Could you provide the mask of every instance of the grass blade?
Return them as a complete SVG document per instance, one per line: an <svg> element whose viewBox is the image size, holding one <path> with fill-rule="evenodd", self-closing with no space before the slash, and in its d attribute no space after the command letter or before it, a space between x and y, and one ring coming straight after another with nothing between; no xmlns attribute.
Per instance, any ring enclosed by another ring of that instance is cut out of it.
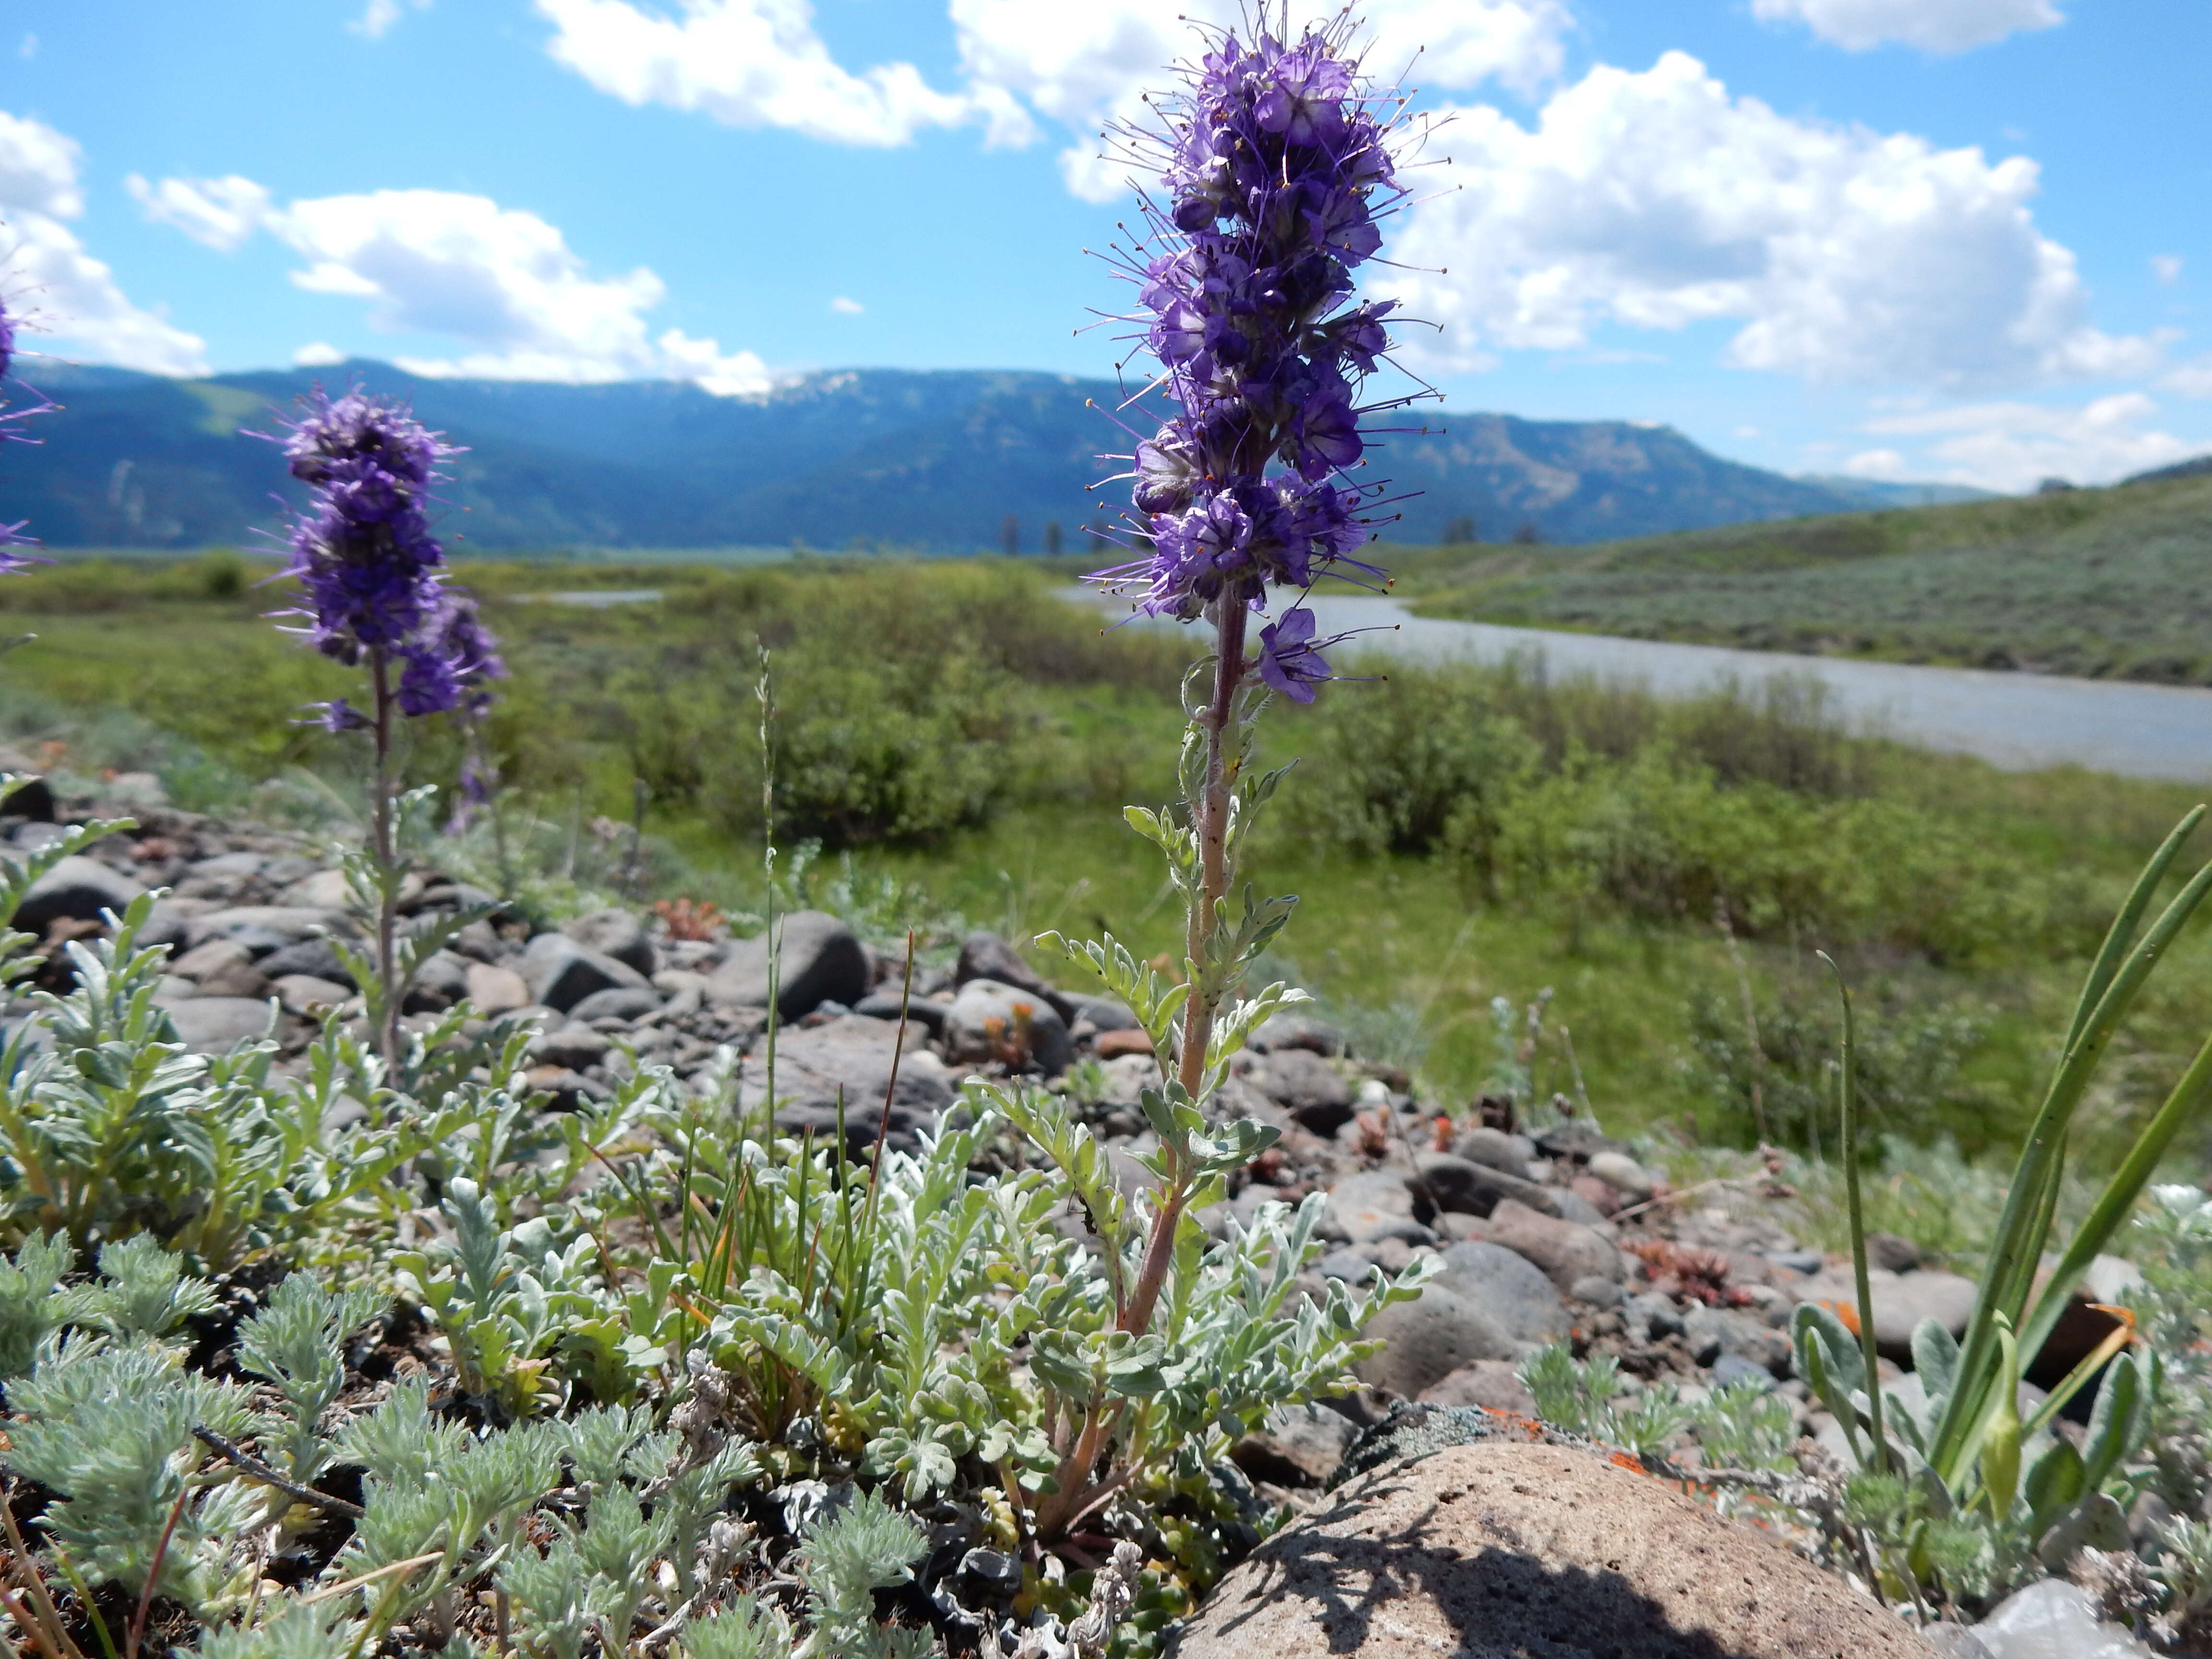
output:
<svg viewBox="0 0 2212 1659"><path fill-rule="evenodd" d="M1887 1472L1890 1459L1882 1424L1882 1402L1858 1164L1854 1012L1848 985L1837 962L1824 951L1816 952L1835 976L1842 1007L1839 1094L1841 1150L1858 1314L1859 1334L1864 1365L1874 1468Z"/></svg>

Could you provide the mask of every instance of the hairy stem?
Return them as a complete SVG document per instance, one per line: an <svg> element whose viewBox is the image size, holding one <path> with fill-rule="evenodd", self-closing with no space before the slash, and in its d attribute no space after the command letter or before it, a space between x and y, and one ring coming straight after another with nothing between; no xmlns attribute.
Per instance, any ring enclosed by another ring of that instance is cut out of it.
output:
<svg viewBox="0 0 2212 1659"><path fill-rule="evenodd" d="M1231 880L1227 846L1233 784L1226 741L1245 667L1243 653L1249 611L1239 604L1222 605L1217 621L1217 660L1214 696L1200 719L1206 732L1207 760L1195 807L1200 857L1200 886L1189 913L1187 938L1188 960L1204 975L1207 943ZM1122 1329L1140 1335L1146 1332L1174 1254L1176 1235L1189 1191L1189 1175L1175 1146L1164 1146L1168 1169L1157 1194L1157 1212L1142 1266L1120 1323ZM1217 1000L1204 989L1202 977L1184 1007L1178 1079L1194 1101L1202 1089Z"/></svg>
<svg viewBox="0 0 2212 1659"><path fill-rule="evenodd" d="M374 698L373 739L374 757L371 824L372 846L378 872L379 896L376 930L376 970L385 993L377 1042L389 1077L397 1077L398 1054L398 1024L404 992L398 979L395 944L398 888L395 860L391 757L395 702L391 684L388 658L382 647L369 649Z"/></svg>

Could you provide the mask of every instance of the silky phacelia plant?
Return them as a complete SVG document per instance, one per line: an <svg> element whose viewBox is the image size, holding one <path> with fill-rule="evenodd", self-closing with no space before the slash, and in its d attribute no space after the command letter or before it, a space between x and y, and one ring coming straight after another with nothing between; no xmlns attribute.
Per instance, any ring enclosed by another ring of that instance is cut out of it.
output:
<svg viewBox="0 0 2212 1659"><path fill-rule="evenodd" d="M395 843L394 719L459 712L472 719L489 702L489 683L507 672L472 599L447 585L443 548L431 529L429 512L441 462L460 452L416 421L403 404L354 389L334 399L319 388L301 400L304 412L279 434L255 434L281 443L292 476L311 487L311 502L293 521L284 575L298 582L304 604L276 615L302 619L295 630L333 659L368 670L370 706L364 711L342 697L315 708L315 717L331 731L367 730L374 752L367 884L377 894L376 966L380 1042L387 1064L395 1063L404 978L395 951L397 895L403 872Z"/></svg>
<svg viewBox="0 0 2212 1659"><path fill-rule="evenodd" d="M1225 1178L1273 1141L1273 1128L1213 1109L1231 1060L1255 1025L1304 994L1279 982L1244 997L1244 973L1289 920L1295 899L1234 893L1238 846L1280 776L1249 768L1255 719L1270 691L1306 702L1331 673L1303 593L1324 573L1374 584L1382 574L1353 556L1369 541L1378 490L1348 476L1364 452L1361 415L1407 399L1361 406L1359 387L1388 353L1389 301L1357 299L1353 271L1380 249L1379 219L1405 198L1393 144L1405 118L1405 101L1377 92L1362 77L1348 13L1290 40L1267 28L1217 31L1177 91L1147 101L1160 125L1116 131L1123 158L1160 180L1144 198L1145 237L1115 256L1139 288L1139 338L1159 366L1150 387L1177 408L1134 452L1133 506L1124 538L1142 556L1092 577L1152 615L1210 624L1215 651L1192 672L1182 812L1130 809L1128 821L1161 848L1188 915L1182 971L1164 979L1111 938L1084 945L1043 936L1093 968L1130 1006L1172 1070L1143 1105L1159 1142L1146 1206L1128 1218L1141 1240L1131 1271L1114 1281L1115 1334L1123 1341L1180 1346L1190 1340L1181 1304L1202 1244L1190 1212L1220 1196ZM1145 1413L1100 1385L1054 1443L1061 1455L1036 1520L1039 1536L1056 1536L1128 1476ZM1285 588L1300 597L1247 651L1251 623ZM1428 1269L1421 1265L1377 1291L1378 1300L1413 1294ZM1344 1316L1353 1334L1372 1308Z"/></svg>
<svg viewBox="0 0 2212 1659"><path fill-rule="evenodd" d="M7 392L15 362L17 319L10 314L4 300L0 298L0 442L37 442L17 429L23 420L51 410L54 405L33 392L27 406L16 407ZM0 523L0 574L15 574L34 563L51 562L8 550L36 544L33 539L21 534L28 520L19 520L12 524Z"/></svg>

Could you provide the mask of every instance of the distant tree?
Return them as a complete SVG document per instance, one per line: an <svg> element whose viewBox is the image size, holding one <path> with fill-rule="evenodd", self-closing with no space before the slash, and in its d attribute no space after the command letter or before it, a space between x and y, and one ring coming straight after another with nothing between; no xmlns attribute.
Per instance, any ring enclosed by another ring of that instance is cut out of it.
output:
<svg viewBox="0 0 2212 1659"><path fill-rule="evenodd" d="M1446 545L1473 544L1477 538L1476 521L1472 515L1462 514L1445 520L1440 538L1441 544Z"/></svg>
<svg viewBox="0 0 2212 1659"><path fill-rule="evenodd" d="M1043 550L1048 556L1058 556L1063 552L1063 541L1061 526L1058 521L1048 521L1043 530Z"/></svg>
<svg viewBox="0 0 2212 1659"><path fill-rule="evenodd" d="M2037 494L2051 494L2072 491L2078 487L2070 481L2062 477L2045 477L2039 483L2037 489Z"/></svg>
<svg viewBox="0 0 2212 1659"><path fill-rule="evenodd" d="M1018 556L1019 550L1019 533L1017 516L1010 513L1006 517L1002 525L1001 537L1003 552L1009 556Z"/></svg>
<svg viewBox="0 0 2212 1659"><path fill-rule="evenodd" d="M1515 530L1512 539L1515 544L1520 545L1531 545L1540 544L1543 539L1540 532L1534 522L1525 520Z"/></svg>

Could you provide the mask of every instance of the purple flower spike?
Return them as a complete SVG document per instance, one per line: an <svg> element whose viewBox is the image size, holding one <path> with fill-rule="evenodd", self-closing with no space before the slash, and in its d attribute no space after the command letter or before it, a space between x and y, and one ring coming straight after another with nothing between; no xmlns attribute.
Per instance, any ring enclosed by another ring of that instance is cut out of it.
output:
<svg viewBox="0 0 2212 1659"><path fill-rule="evenodd" d="M1352 304L1354 270L1380 248L1379 216L1403 198L1391 149L1395 113L1360 76L1346 13L1289 42L1223 32L1174 96L1153 101L1164 125L1118 132L1128 159L1158 167L1167 199L1144 202L1148 235L1122 258L1142 307L1131 320L1163 370L1156 385L1181 410L1134 448L1133 538L1148 556L1091 577L1112 587L1141 586L1140 610L1191 621L1230 606L1261 607L1271 586L1307 587L1321 574L1381 574L1350 556L1372 537L1364 489L1339 479L1364 453L1357 387L1389 351L1389 301ZM1327 670L1311 648L1311 616L1294 611L1266 635L1259 670L1283 694L1307 702Z"/></svg>
<svg viewBox="0 0 2212 1659"><path fill-rule="evenodd" d="M281 614L305 618L301 632L325 654L351 665L376 652L398 669L397 700L401 714L415 716L488 707L488 681L506 676L493 636L481 624L473 599L444 585L442 546L431 532L428 513L441 462L460 452L416 422L403 404L354 390L334 400L319 389L303 400L306 412L281 435L253 434L282 443L292 475L312 487L311 504L293 521L286 574L301 582L306 606ZM341 701L323 708L321 720L331 731L356 729L365 718Z"/></svg>

